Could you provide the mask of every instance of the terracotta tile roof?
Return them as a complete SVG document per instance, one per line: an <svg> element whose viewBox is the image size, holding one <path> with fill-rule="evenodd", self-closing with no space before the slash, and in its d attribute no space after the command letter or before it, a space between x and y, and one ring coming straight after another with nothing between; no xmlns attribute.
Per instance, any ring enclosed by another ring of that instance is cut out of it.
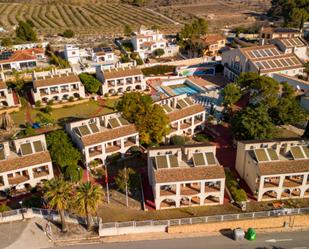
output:
<svg viewBox="0 0 309 249"><path fill-rule="evenodd" d="M106 79L120 78L125 77L140 75L142 75L143 74L141 70L142 69L136 68L131 68L127 69L119 69L115 70L103 71L104 77Z"/></svg>
<svg viewBox="0 0 309 249"><path fill-rule="evenodd" d="M199 167L194 167L178 168L162 169L155 171L155 179L156 183L163 183L185 181L203 180L214 179L220 179L225 178L225 175L224 170L222 166L203 166Z"/></svg>
<svg viewBox="0 0 309 249"><path fill-rule="evenodd" d="M37 56L26 53L23 53L23 51L16 51L18 52L14 52L10 58L4 60L0 60L0 64L4 64L13 62L22 61L31 61L36 60L36 57Z"/></svg>
<svg viewBox="0 0 309 249"><path fill-rule="evenodd" d="M218 42L219 41L225 40L225 37L223 35L219 34L211 34L209 35L208 35L202 38L202 40L206 43L204 44L210 45Z"/></svg>
<svg viewBox="0 0 309 249"><path fill-rule="evenodd" d="M0 80L0 89L6 89L7 87L6 83L4 81Z"/></svg>
<svg viewBox="0 0 309 249"><path fill-rule="evenodd" d="M309 172L309 159L305 160L291 160L275 162L263 163L261 163L257 166L259 167L260 175L266 175L283 174L296 173Z"/></svg>
<svg viewBox="0 0 309 249"><path fill-rule="evenodd" d="M185 108L174 111L170 113L168 113L168 115L170 122L184 118L188 116L193 115L202 112L206 111L205 110L205 109L202 105L196 104Z"/></svg>
<svg viewBox="0 0 309 249"><path fill-rule="evenodd" d="M54 85L58 85L71 83L80 82L80 80L78 76L76 75L70 75L66 76L57 77L41 79L34 80L33 85L34 83L34 87L41 87Z"/></svg>
<svg viewBox="0 0 309 249"><path fill-rule="evenodd" d="M149 41L150 42L146 41L148 42L144 42L143 45L146 46L151 46L155 44L155 42L153 42Z"/></svg>
<svg viewBox="0 0 309 249"><path fill-rule="evenodd" d="M83 136L81 139L85 147L86 146L92 145L108 141L126 136L132 135L137 133L137 130L134 124L129 124L131 125L124 126L117 128L105 130L101 132L92 134L91 135Z"/></svg>
<svg viewBox="0 0 309 249"><path fill-rule="evenodd" d="M45 152L36 153L29 155L21 157L18 157L10 159L0 161L0 173L4 173L5 172L24 168L37 165L40 164L51 162L51 158L49 152L45 151Z"/></svg>

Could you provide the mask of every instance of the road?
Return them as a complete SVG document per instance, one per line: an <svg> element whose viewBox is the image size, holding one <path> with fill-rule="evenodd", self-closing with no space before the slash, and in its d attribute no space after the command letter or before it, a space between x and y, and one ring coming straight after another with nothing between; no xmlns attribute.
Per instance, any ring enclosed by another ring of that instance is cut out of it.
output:
<svg viewBox="0 0 309 249"><path fill-rule="evenodd" d="M227 236L222 235L220 236L205 237L183 238L159 240L154 240L130 242L108 243L97 244L66 247L63 247L63 249L134 249L309 249L309 231L303 232L274 233L262 234L258 234L256 241L248 241L246 240L237 242L232 240Z"/></svg>

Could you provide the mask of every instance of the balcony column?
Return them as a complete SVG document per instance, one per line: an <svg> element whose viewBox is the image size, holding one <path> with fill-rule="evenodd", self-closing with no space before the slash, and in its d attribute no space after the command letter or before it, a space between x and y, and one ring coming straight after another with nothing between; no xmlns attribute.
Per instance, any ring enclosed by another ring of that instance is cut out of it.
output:
<svg viewBox="0 0 309 249"><path fill-rule="evenodd" d="M303 177L302 186L303 186L307 184L307 179L309 175L308 173L304 174L303 173Z"/></svg>
<svg viewBox="0 0 309 249"><path fill-rule="evenodd" d="M220 180L219 183L220 181L220 204L223 204L224 200L224 186L225 188L224 180Z"/></svg>
<svg viewBox="0 0 309 249"><path fill-rule="evenodd" d="M181 194L180 196L181 185L180 187L181 184L180 183L176 183L176 198L175 199L176 203L176 207L180 207L180 202Z"/></svg>
<svg viewBox="0 0 309 249"><path fill-rule="evenodd" d="M199 184L201 184L200 189L200 205L204 205L203 204L205 197L204 199L205 195L205 183L207 182L203 181Z"/></svg>
<svg viewBox="0 0 309 249"><path fill-rule="evenodd" d="M283 190L283 185L285 177L286 176L280 176L279 185L280 190L279 190L278 194L277 199L281 199L281 195Z"/></svg>
<svg viewBox="0 0 309 249"><path fill-rule="evenodd" d="M9 187L10 184L9 183L7 174L3 175L2 174L3 180L3 182L5 187Z"/></svg>
<svg viewBox="0 0 309 249"><path fill-rule="evenodd" d="M177 121L177 131L181 130L180 129L180 121Z"/></svg>
<svg viewBox="0 0 309 249"><path fill-rule="evenodd" d="M38 168L39 167L36 167L32 168L31 168L27 170L28 172L29 177L30 181L32 179L34 179L33 170L34 168Z"/></svg>
<svg viewBox="0 0 309 249"><path fill-rule="evenodd" d="M139 146L139 136L137 135L136 134L135 141L136 146Z"/></svg>
<svg viewBox="0 0 309 249"><path fill-rule="evenodd" d="M120 141L121 147L121 158L124 158L125 156L125 147L124 143L125 145L123 137Z"/></svg>

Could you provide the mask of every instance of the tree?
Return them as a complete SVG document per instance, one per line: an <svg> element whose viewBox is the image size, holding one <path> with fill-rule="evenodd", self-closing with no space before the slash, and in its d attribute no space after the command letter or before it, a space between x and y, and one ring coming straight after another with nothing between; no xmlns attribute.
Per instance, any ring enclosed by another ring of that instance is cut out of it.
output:
<svg viewBox="0 0 309 249"><path fill-rule="evenodd" d="M1 41L1 45L5 47L9 47L13 45L13 42L11 38L9 37L5 37L7 38L3 38Z"/></svg>
<svg viewBox="0 0 309 249"><path fill-rule="evenodd" d="M185 143L185 138L182 136L174 135L176 136L171 137L171 144L174 145L184 145Z"/></svg>
<svg viewBox="0 0 309 249"><path fill-rule="evenodd" d="M88 231L91 229L92 225L92 217L96 212L98 208L103 202L104 193L101 186L97 185L98 184L93 184L90 182L80 184L76 189L75 202L75 204L78 210L81 215L85 215L87 218L87 227Z"/></svg>
<svg viewBox="0 0 309 249"><path fill-rule="evenodd" d="M36 42L37 40L37 35L35 31L33 29L30 22L27 22L19 21L18 28L17 26L16 33L16 37L22 41L29 41Z"/></svg>
<svg viewBox="0 0 309 249"><path fill-rule="evenodd" d="M206 20L202 18L200 18L195 20L190 24L185 24L181 31L180 30L179 36L181 40L184 40L193 38L197 38L203 35L206 35L208 31L208 24Z"/></svg>
<svg viewBox="0 0 309 249"><path fill-rule="evenodd" d="M66 38L70 38L74 37L75 34L74 31L70 30L71 29L66 29L62 34L62 36Z"/></svg>
<svg viewBox="0 0 309 249"><path fill-rule="evenodd" d="M93 76L89 74L85 73L81 73L79 76L79 77L81 81L85 87L86 91L90 93L97 93L102 85L100 81L98 80Z"/></svg>
<svg viewBox="0 0 309 249"><path fill-rule="evenodd" d="M267 110L268 109L261 105L254 107L247 107L235 114L231 121L232 129L233 133L236 139L241 140L246 140L265 139L272 138L274 135L275 127L271 119L268 114Z"/></svg>
<svg viewBox="0 0 309 249"><path fill-rule="evenodd" d="M132 33L133 32L131 27L127 24L124 26L124 32L125 36L130 36Z"/></svg>
<svg viewBox="0 0 309 249"><path fill-rule="evenodd" d="M47 141L48 149L51 155L52 160L55 165L59 166L62 172L65 173L65 178L76 182L76 177L78 170L78 162L81 157L79 152L73 145L70 139L66 133L62 130L58 130L53 132L52 132L47 135ZM72 175L67 172L72 172Z"/></svg>
<svg viewBox="0 0 309 249"><path fill-rule="evenodd" d="M164 136L169 133L168 119L162 107L154 103L150 96L146 95L136 92L126 93L121 100L117 105L117 110L123 113L123 116L130 122L135 124L139 132L140 139L142 143L149 144L153 142L158 143L162 142Z"/></svg>
<svg viewBox="0 0 309 249"><path fill-rule="evenodd" d="M153 55L156 57L160 57L164 55L165 53L164 49L160 48L157 49L153 51Z"/></svg>
<svg viewBox="0 0 309 249"><path fill-rule="evenodd" d="M225 87L222 92L223 96L223 101L224 105L228 106L232 105L238 101L241 97L241 91L238 85L234 83L231 83L226 86Z"/></svg>
<svg viewBox="0 0 309 249"><path fill-rule="evenodd" d="M62 229L61 229L63 233L67 232L68 230L65 219L64 211L68 209L72 201L72 185L61 178L54 178L44 183L44 187L45 191L44 196L47 200L49 204L50 207L58 210L60 215Z"/></svg>

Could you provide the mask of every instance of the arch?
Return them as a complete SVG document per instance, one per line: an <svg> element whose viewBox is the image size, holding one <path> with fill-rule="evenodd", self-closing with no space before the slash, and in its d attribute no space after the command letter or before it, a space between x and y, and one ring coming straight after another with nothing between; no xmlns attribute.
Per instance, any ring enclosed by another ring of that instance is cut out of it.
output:
<svg viewBox="0 0 309 249"><path fill-rule="evenodd" d="M185 207L190 206L190 199L187 197L182 197L180 201L180 205L181 207Z"/></svg>
<svg viewBox="0 0 309 249"><path fill-rule="evenodd" d="M48 97L44 97L43 99L42 97L42 101L46 103L48 103L49 99Z"/></svg>
<svg viewBox="0 0 309 249"><path fill-rule="evenodd" d="M53 95L52 100L57 101L59 100L59 97L58 96L54 96Z"/></svg>
<svg viewBox="0 0 309 249"><path fill-rule="evenodd" d="M309 188L305 191L304 196L309 196Z"/></svg>
<svg viewBox="0 0 309 249"><path fill-rule="evenodd" d="M142 90L142 89L141 85L136 85L135 88L137 90Z"/></svg>
<svg viewBox="0 0 309 249"><path fill-rule="evenodd" d="M126 89L126 91L131 91L132 89L131 85L130 87L129 85Z"/></svg>
<svg viewBox="0 0 309 249"><path fill-rule="evenodd" d="M7 101L1 101L1 106L5 107L9 106L8 105Z"/></svg>
<svg viewBox="0 0 309 249"><path fill-rule="evenodd" d="M67 94L63 95L62 99L65 100L66 100L70 97L68 96L70 95Z"/></svg>
<svg viewBox="0 0 309 249"><path fill-rule="evenodd" d="M204 200L204 204L218 204L220 201L219 197L212 195L207 196Z"/></svg>
<svg viewBox="0 0 309 249"><path fill-rule="evenodd" d="M198 126L194 128L194 133L197 133L202 131L203 129L202 125L198 125Z"/></svg>
<svg viewBox="0 0 309 249"><path fill-rule="evenodd" d="M301 195L301 189L300 188L296 188L291 191L291 196L294 197L300 197Z"/></svg>
<svg viewBox="0 0 309 249"><path fill-rule="evenodd" d="M30 191L32 187L29 183L25 183L24 186L25 189L29 191Z"/></svg>
<svg viewBox="0 0 309 249"><path fill-rule="evenodd" d="M291 191L288 189L284 189L281 194L281 198L289 198L291 194Z"/></svg>
<svg viewBox="0 0 309 249"><path fill-rule="evenodd" d="M109 92L109 94L115 94L115 90L113 89L111 89L107 92Z"/></svg>
<svg viewBox="0 0 309 249"><path fill-rule="evenodd" d="M200 205L200 197L196 196L195 196L191 198L191 205Z"/></svg>
<svg viewBox="0 0 309 249"><path fill-rule="evenodd" d="M80 94L79 93L75 93L72 95L76 98L80 98Z"/></svg>
<svg viewBox="0 0 309 249"><path fill-rule="evenodd" d="M163 208L175 208L176 206L176 201L173 199L165 199L161 201L160 205L160 209Z"/></svg>
<svg viewBox="0 0 309 249"><path fill-rule="evenodd" d="M141 155L142 151L140 147L136 145L132 145L134 146L129 147L125 153L125 155L129 155L127 156L134 155Z"/></svg>
<svg viewBox="0 0 309 249"><path fill-rule="evenodd" d="M118 93L123 93L124 91L123 87L121 87L117 89Z"/></svg>
<svg viewBox="0 0 309 249"><path fill-rule="evenodd" d="M90 168L95 168L103 165L104 163L102 159L100 158L96 158L92 160L91 160L88 165L89 165Z"/></svg>
<svg viewBox="0 0 309 249"><path fill-rule="evenodd" d="M278 195L278 194L277 192L273 190L270 190L265 192L264 193L262 196L262 199L277 199Z"/></svg>

